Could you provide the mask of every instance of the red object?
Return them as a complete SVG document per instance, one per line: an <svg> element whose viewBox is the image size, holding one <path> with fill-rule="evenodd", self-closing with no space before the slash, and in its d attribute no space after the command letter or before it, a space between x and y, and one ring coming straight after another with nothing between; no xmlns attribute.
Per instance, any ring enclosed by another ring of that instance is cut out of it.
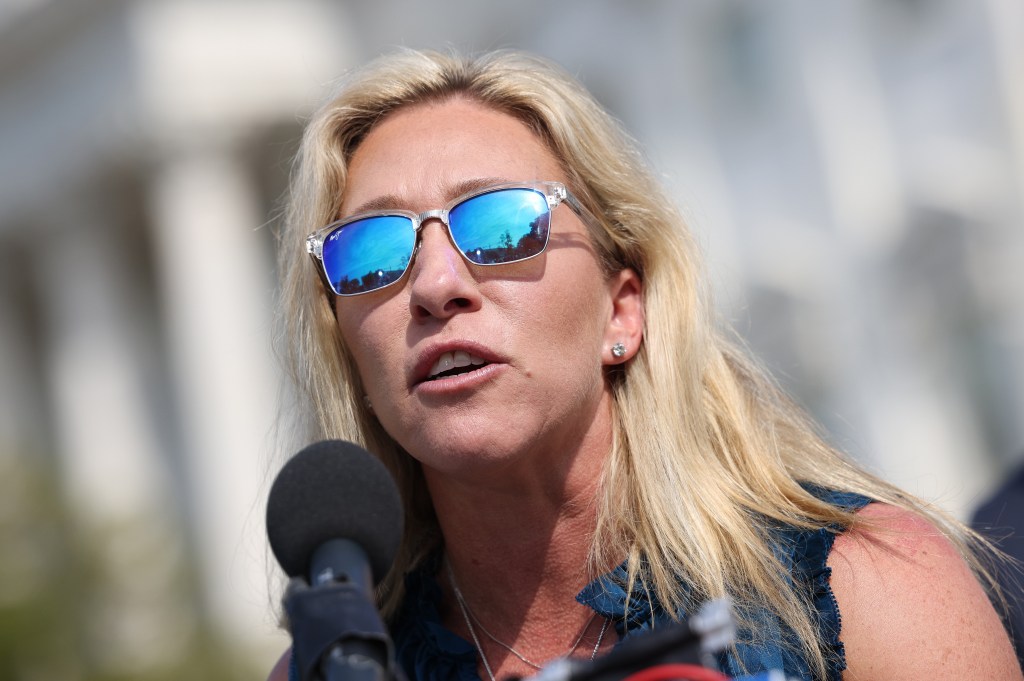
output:
<svg viewBox="0 0 1024 681"><path fill-rule="evenodd" d="M692 681L728 681L728 677L714 670L690 664L666 664L649 668L632 674L623 681L675 681L679 680Z"/></svg>

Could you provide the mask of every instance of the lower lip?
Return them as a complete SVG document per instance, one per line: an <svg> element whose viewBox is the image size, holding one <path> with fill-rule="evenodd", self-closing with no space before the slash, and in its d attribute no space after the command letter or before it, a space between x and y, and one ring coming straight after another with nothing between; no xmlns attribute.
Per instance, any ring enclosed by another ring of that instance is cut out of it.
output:
<svg viewBox="0 0 1024 681"><path fill-rule="evenodd" d="M496 363L490 363L470 372L417 383L413 392L425 396L443 396L452 395L473 390L494 379L504 370L505 365Z"/></svg>

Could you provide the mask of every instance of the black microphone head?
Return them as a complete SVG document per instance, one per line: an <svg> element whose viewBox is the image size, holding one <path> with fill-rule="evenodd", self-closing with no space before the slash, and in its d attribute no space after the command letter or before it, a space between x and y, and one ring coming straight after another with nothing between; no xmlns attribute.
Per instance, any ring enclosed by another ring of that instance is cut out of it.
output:
<svg viewBox="0 0 1024 681"><path fill-rule="evenodd" d="M267 504L267 532L272 551L283 569L290 577L307 577L312 554L325 542L335 539L348 539L359 545L369 557L375 584L382 579L393 563L402 534L403 521L402 504L397 488L389 472L379 460L364 449L352 443L338 440L329 440L312 444L301 451L285 464L272 485Z"/></svg>

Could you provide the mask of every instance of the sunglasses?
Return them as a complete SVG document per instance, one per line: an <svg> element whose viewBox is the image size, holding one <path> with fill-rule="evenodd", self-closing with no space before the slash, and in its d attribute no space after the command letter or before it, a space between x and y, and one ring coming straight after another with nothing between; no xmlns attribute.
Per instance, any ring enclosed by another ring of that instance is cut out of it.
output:
<svg viewBox="0 0 1024 681"><path fill-rule="evenodd" d="M442 209L416 213L400 210L386 210L361 213L330 224L307 237L306 250L318 264L328 286L338 296L352 296L379 290L400 280L409 268L419 245L418 234L426 220L439 219L446 227L452 242L467 261L478 266L500 265L523 261L541 254L548 244L551 212L564 200L581 219L585 215L580 204L560 182L535 182L494 185L474 190L459 196Z"/></svg>

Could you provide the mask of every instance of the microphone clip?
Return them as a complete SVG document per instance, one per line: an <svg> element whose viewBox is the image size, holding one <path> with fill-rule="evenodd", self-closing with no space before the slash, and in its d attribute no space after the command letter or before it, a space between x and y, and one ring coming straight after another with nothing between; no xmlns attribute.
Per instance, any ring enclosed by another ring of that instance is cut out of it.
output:
<svg viewBox="0 0 1024 681"><path fill-rule="evenodd" d="M348 581L328 581L312 586L299 577L290 581L283 602L293 640L293 653L301 681L403 681L403 677L395 662L393 646L386 628L375 606L358 585Z"/></svg>

